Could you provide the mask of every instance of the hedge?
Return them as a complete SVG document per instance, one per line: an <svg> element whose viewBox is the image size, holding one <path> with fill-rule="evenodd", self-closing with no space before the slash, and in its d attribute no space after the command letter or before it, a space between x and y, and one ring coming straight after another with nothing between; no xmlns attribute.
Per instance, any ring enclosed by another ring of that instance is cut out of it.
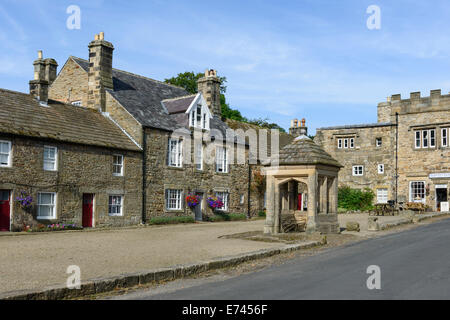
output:
<svg viewBox="0 0 450 320"><path fill-rule="evenodd" d="M209 216L208 219L208 220L212 222L231 221L235 221L246 220L247 218L246 214L235 214L237 213L223 214L217 213L213 216Z"/></svg>
<svg viewBox="0 0 450 320"><path fill-rule="evenodd" d="M195 219L191 216L175 216L171 217L167 216L163 216L159 217L155 217L150 219L146 224L153 225L176 224L187 223L194 223Z"/></svg>
<svg viewBox="0 0 450 320"><path fill-rule="evenodd" d="M373 209L373 201L375 197L374 193L371 189L367 188L363 190L357 189L353 189L347 186L339 187L338 196L338 207L343 208L349 210L358 210L365 211Z"/></svg>

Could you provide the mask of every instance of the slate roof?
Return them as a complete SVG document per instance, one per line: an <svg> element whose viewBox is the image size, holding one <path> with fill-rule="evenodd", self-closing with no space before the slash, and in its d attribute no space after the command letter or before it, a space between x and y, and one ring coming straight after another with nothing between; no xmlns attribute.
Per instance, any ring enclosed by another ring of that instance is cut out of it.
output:
<svg viewBox="0 0 450 320"><path fill-rule="evenodd" d="M116 69L112 72L113 78L114 90L106 89L137 121L138 121L144 126L171 131L175 129L177 125L161 104L162 100L190 95L185 89L162 82L141 76ZM75 57L70 57L88 73L89 68L89 61Z"/></svg>
<svg viewBox="0 0 450 320"><path fill-rule="evenodd" d="M194 99L197 95L190 95L188 96L184 96L172 99L167 99L162 101L163 104L166 108L169 113L169 114L184 113L186 112Z"/></svg>
<svg viewBox="0 0 450 320"><path fill-rule="evenodd" d="M340 163L333 158L318 145L312 140L306 136L300 136L295 138L293 142L287 145L280 150L279 159L279 165L315 165L320 164L333 166L338 167L343 167Z"/></svg>
<svg viewBox="0 0 450 320"><path fill-rule="evenodd" d="M77 107L50 100L47 106L43 106L30 95L23 93L0 89L0 132L2 133L25 136L58 140L58 141L81 144L127 150L140 151L140 148L117 126L110 120L97 111L90 109L81 107Z"/></svg>

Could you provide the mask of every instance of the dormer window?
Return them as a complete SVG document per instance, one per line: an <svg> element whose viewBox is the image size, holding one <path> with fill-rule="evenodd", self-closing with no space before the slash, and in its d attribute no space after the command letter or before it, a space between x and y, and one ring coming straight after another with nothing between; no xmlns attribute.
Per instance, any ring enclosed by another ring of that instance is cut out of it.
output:
<svg viewBox="0 0 450 320"><path fill-rule="evenodd" d="M192 103L187 112L185 112L189 114L189 121L190 127L202 129L209 130L209 119L212 118L211 114L204 98L199 94L195 100Z"/></svg>

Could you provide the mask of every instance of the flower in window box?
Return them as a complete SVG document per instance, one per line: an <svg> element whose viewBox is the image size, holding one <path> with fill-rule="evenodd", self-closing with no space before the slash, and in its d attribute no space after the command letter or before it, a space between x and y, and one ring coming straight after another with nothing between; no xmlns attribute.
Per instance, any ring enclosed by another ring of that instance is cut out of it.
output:
<svg viewBox="0 0 450 320"><path fill-rule="evenodd" d="M33 199L31 196L24 191L21 191L19 196L16 197L15 202L19 204L22 209L29 209L32 207Z"/></svg>
<svg viewBox="0 0 450 320"><path fill-rule="evenodd" d="M186 198L186 202L189 207L192 208L196 207L199 203L199 201L200 201L198 196L193 194L189 194Z"/></svg>
<svg viewBox="0 0 450 320"><path fill-rule="evenodd" d="M222 198L214 197L208 197L207 200L208 206L213 209L218 209L223 208L224 204L221 199Z"/></svg>

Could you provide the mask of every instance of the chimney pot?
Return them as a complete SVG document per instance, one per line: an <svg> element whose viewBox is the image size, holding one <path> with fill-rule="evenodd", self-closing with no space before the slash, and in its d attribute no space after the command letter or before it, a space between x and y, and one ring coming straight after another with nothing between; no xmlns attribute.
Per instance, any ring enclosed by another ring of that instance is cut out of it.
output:
<svg viewBox="0 0 450 320"><path fill-rule="evenodd" d="M104 40L104 32L100 32L99 36L100 40Z"/></svg>
<svg viewBox="0 0 450 320"><path fill-rule="evenodd" d="M38 52L38 59L42 59L43 57L43 52L44 51L40 50Z"/></svg>

